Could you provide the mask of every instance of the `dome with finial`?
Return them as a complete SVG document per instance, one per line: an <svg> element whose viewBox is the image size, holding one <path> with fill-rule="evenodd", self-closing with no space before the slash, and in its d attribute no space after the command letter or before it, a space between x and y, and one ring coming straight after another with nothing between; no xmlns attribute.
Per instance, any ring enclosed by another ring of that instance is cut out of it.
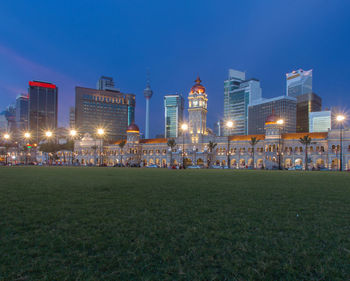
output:
<svg viewBox="0 0 350 281"><path fill-rule="evenodd" d="M133 123L129 125L127 129L127 132L130 132L128 133L133 132L139 132L139 127L134 123Z"/></svg>
<svg viewBox="0 0 350 281"><path fill-rule="evenodd" d="M277 124L277 121L278 123L279 118L276 114L275 116L274 110L272 110L272 114L267 117L265 121L265 124Z"/></svg>
<svg viewBox="0 0 350 281"><path fill-rule="evenodd" d="M204 86L200 84L202 82L200 78L199 79L199 75L195 81L196 83L191 89L190 94L199 93L197 94L205 93L206 91L205 87Z"/></svg>

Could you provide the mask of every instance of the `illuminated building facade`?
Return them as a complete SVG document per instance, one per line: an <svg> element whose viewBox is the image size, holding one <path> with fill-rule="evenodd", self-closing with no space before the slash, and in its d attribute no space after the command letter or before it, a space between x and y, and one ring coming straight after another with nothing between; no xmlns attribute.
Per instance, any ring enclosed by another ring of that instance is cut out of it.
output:
<svg viewBox="0 0 350 281"><path fill-rule="evenodd" d="M183 162L185 166L198 165L204 167L215 165L228 166L232 168L242 169L250 167L270 169L276 169L280 160L282 168L289 168L295 166L305 167L305 147L299 142L300 138L309 135L312 139L312 143L308 149L308 167L316 169L326 167L335 170L339 168L339 130L319 133L285 133L278 121L280 117L273 113L266 117L264 121L264 132L260 134L221 136L217 136L205 127L208 97L205 89L197 78L195 85L191 89L188 97L189 111L188 129L178 137L174 139L176 144L171 150L167 143L170 138L141 139L139 129L136 124L131 124L126 130L125 146L119 146L123 140L119 140L112 144L104 143L102 157L105 164L111 166L117 164L145 166L155 164L161 167L172 165L180 166ZM76 160L83 165L93 164L97 163L96 150L92 149L93 143L99 143L98 139L86 134L83 139L75 141ZM343 169L350 169L350 130L343 130ZM252 137L256 137L259 141L253 149L250 143ZM209 142L217 143L215 149L211 152Z"/></svg>
<svg viewBox="0 0 350 281"><path fill-rule="evenodd" d="M57 112L58 108L57 104L58 96L58 88L54 84L45 82L35 81L29 81L29 105L28 109L29 113L29 128L35 141L38 143L44 138L43 133L46 130L55 130L57 127Z"/></svg>
<svg viewBox="0 0 350 281"><path fill-rule="evenodd" d="M101 127L105 129L108 140L112 141L125 138L126 136L126 130L129 125L134 122L135 112L135 94L124 94L116 90L100 90L80 87L76 87L75 91L76 95L75 106L75 125L78 131L82 133L86 133L95 134L97 129Z"/></svg>

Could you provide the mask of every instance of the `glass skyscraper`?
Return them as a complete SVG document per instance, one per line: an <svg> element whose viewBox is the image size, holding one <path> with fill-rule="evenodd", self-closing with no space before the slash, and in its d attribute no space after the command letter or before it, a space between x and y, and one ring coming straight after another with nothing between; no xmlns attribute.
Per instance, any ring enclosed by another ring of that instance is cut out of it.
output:
<svg viewBox="0 0 350 281"><path fill-rule="evenodd" d="M298 95L297 98L297 117L296 121L297 121L296 131L299 132L309 132L309 114L312 112L316 112L321 111L322 107L322 99L317 95L313 93L309 93L307 94Z"/></svg>
<svg viewBox="0 0 350 281"><path fill-rule="evenodd" d="M28 114L29 100L29 96L24 94L19 96L16 99L16 123L17 129L19 129L21 131L28 130Z"/></svg>
<svg viewBox="0 0 350 281"><path fill-rule="evenodd" d="M34 139L37 143L41 141L44 137L44 130L55 130L57 127L57 102L58 88L54 84L45 82L35 81L31 81L29 84L29 129L31 132Z"/></svg>
<svg viewBox="0 0 350 281"><path fill-rule="evenodd" d="M244 135L248 134L248 105L251 103L261 99L262 92L260 85L260 81L256 79L245 80L245 73L237 70L230 69L228 79L224 81L224 124L228 121L233 121L233 127L229 129L224 127L224 135Z"/></svg>
<svg viewBox="0 0 350 281"><path fill-rule="evenodd" d="M286 74L286 82L287 96L296 97L300 95L307 94L312 92L312 79L313 75L312 70L305 71L301 69Z"/></svg>
<svg viewBox="0 0 350 281"><path fill-rule="evenodd" d="M165 138L175 138L179 136L179 128L180 128L183 121L184 99L181 95L167 95L164 97L165 119Z"/></svg>

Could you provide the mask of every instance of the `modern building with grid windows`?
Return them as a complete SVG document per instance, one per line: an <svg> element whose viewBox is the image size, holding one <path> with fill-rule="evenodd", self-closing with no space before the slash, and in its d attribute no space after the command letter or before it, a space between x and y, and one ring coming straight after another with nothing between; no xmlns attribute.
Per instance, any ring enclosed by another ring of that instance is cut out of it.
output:
<svg viewBox="0 0 350 281"><path fill-rule="evenodd" d="M267 99L262 99L253 103L249 105L249 134L263 134L265 131L264 127L266 118L273 113L277 115L279 118L284 119L283 132L288 133L296 133L296 110L297 102L296 98L285 96L280 96L275 98Z"/></svg>
<svg viewBox="0 0 350 281"><path fill-rule="evenodd" d="M82 133L89 133L93 135L96 133L97 128L103 128L106 132L106 138L110 141L121 139L126 137L126 128L134 122L135 112L135 94L124 94L117 90L102 90L80 87L76 87L75 92L76 92L75 111L75 125L78 131Z"/></svg>
<svg viewBox="0 0 350 281"><path fill-rule="evenodd" d="M180 95L176 94L172 95L166 95L164 98L165 121L165 134L164 134L166 138L175 138L179 136L179 131L181 124L183 121L184 102L184 98Z"/></svg>

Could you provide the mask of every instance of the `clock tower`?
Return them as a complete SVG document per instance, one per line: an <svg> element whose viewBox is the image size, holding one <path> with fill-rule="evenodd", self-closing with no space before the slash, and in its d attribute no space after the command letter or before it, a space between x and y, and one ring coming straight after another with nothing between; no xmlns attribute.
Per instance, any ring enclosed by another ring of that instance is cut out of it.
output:
<svg viewBox="0 0 350 281"><path fill-rule="evenodd" d="M207 101L208 101L205 87L200 84L201 82L199 77L195 80L196 84L191 88L188 98L189 103L189 107L188 111L189 113L189 133L193 135L203 135L207 134L206 125L207 105Z"/></svg>

